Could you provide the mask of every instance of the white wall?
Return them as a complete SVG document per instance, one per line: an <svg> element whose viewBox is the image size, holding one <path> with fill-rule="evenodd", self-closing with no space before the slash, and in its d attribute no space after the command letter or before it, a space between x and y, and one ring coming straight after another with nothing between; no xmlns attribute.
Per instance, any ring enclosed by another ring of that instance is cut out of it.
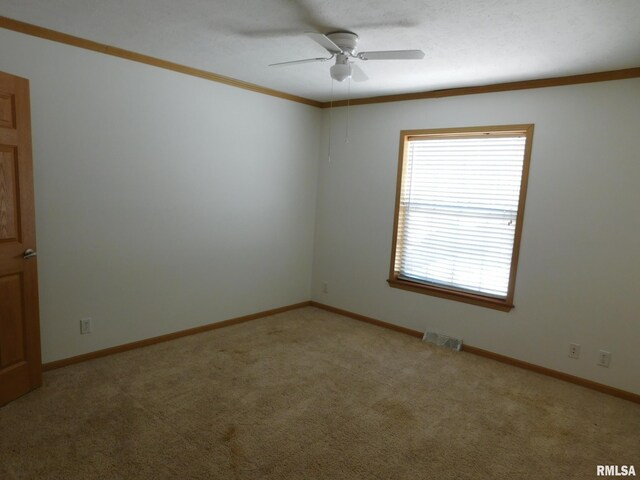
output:
<svg viewBox="0 0 640 480"><path fill-rule="evenodd" d="M0 29L0 70L30 79L43 360L47 362L157 335L308 300L310 291L320 114L319 109ZM86 316L94 318L93 333L79 336L79 319Z"/></svg>
<svg viewBox="0 0 640 480"><path fill-rule="evenodd" d="M463 338L467 344L640 394L640 350L637 345L640 335L640 149L638 141L640 122L640 78L593 84L353 107L349 111L349 143L344 142L346 109L333 110L331 164L326 157L329 114L325 112L325 134L322 140L312 295L313 300L421 331L429 329ZM513 311L507 313L391 288L387 285L393 225L399 130L508 124L535 123L529 185ZM598 349L612 351L612 361L609 369L595 365ZM570 341L583 345L579 361L567 356ZM329 282L329 294L322 293L322 281Z"/></svg>

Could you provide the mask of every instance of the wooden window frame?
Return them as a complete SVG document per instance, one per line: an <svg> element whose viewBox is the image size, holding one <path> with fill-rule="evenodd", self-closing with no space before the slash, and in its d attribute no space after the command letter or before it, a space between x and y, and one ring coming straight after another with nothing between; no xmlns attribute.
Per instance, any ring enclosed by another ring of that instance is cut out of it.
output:
<svg viewBox="0 0 640 480"><path fill-rule="evenodd" d="M494 309L509 312L514 306L513 302L526 199L534 124L521 124L519 125L509 125L415 130L404 130L400 132L400 143L397 175L394 225L389 278L387 283L392 287ZM490 135L503 137L508 136L522 135L526 137L515 233L512 254L507 296L503 299L451 288L401 279L396 268L396 259L400 218L400 203L402 191L402 181L406 171L406 161L407 147L410 140L416 138L447 138L458 137L462 138L483 137Z"/></svg>

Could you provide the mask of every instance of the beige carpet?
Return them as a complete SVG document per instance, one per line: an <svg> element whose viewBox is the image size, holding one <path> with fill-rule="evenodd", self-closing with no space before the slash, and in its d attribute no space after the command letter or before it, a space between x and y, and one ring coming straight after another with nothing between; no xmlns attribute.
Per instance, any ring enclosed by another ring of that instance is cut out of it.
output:
<svg viewBox="0 0 640 480"><path fill-rule="evenodd" d="M595 479L597 464L633 464L640 470L640 405L465 353L454 353L424 344L418 339L312 308L306 308L48 372L42 388L0 409L0 478L5 479L483 479Z"/></svg>

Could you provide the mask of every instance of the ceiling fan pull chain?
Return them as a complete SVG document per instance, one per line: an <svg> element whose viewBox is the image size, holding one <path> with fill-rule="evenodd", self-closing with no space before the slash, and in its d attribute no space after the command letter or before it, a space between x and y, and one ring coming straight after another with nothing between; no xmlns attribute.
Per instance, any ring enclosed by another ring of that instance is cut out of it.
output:
<svg viewBox="0 0 640 480"><path fill-rule="evenodd" d="M331 149L332 127L332 113L333 107L334 85L334 81L331 77L331 94L329 118L329 125L328 132L329 136L328 145L328 161L330 167L331 161Z"/></svg>
<svg viewBox="0 0 640 480"><path fill-rule="evenodd" d="M348 80L348 90L347 101L346 118L345 139L345 143L349 143L349 111L350 99L350 95L351 77L349 77Z"/></svg>

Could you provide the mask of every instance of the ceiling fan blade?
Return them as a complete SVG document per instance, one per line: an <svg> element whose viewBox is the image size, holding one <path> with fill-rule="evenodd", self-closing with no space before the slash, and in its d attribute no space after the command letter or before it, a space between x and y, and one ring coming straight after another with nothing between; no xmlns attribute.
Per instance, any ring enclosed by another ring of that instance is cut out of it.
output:
<svg viewBox="0 0 640 480"><path fill-rule="evenodd" d="M326 35L315 32L305 32L307 36L319 44L331 53L335 54L342 53L342 49L326 36Z"/></svg>
<svg viewBox="0 0 640 480"><path fill-rule="evenodd" d="M330 60L334 57L333 56L325 58L323 57L305 59L292 61L283 62L270 64L268 65L269 67L278 66L276 67L282 66L286 66L290 65L307 63L318 62L322 62Z"/></svg>
<svg viewBox="0 0 640 480"><path fill-rule="evenodd" d="M352 73L352 79L357 82L361 82L366 81L369 79L367 75L365 73L357 64L353 63L351 63Z"/></svg>
<svg viewBox="0 0 640 480"><path fill-rule="evenodd" d="M398 50L394 51L390 50L391 51L380 51L360 52L357 57L363 60L390 60L423 59L426 54L421 50Z"/></svg>

